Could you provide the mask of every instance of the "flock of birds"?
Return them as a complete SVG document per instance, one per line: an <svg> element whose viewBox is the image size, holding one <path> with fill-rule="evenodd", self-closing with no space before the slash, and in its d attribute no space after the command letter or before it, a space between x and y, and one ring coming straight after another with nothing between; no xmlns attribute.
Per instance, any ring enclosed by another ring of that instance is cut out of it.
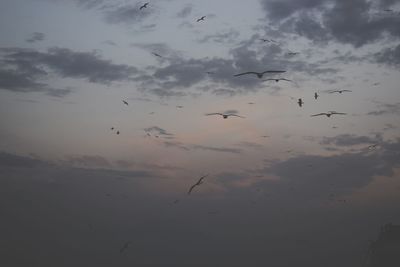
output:
<svg viewBox="0 0 400 267"><path fill-rule="evenodd" d="M266 70L261 72L255 71L248 71L232 75L235 77L250 76L254 76L259 79L263 79L264 76L271 75L282 74L286 72L285 70ZM231 117L241 118L244 119L245 117L237 114L234 112L229 113L229 112L215 112L211 113L206 113L205 116L219 116L224 119L227 119ZM196 182L190 186L187 192L187 196L191 194L195 188L203 184L205 179L209 176L209 173L198 178L197 182ZM325 116L328 118L335 115L345 115L348 113L333 111L328 111L310 115L312 117ZM281 77L277 78L271 77L261 81L274 81L277 83L282 81L287 82L293 82L292 80L285 78ZM335 90L328 91L326 92L332 94L336 93L340 94L353 91L345 89ZM260 42L279 44L276 40L264 38L260 38ZM128 247L131 242L126 242L120 250L120 253L123 253ZM295 56L299 54L299 52L294 52L289 50L285 55L291 56ZM146 2L138 8L141 10L148 8L150 3ZM302 98L297 98L297 104L301 107L305 104ZM201 22L206 20L206 16L202 16L198 18L197 17L196 22ZM155 52L151 52L154 56L159 58L163 58L163 55ZM317 91L314 94L314 99L317 100L320 96ZM374 144L369 146L368 145L368 149L374 149L378 144ZM127 100L122 100L123 104L128 106L129 104ZM211 71L205 72L209 75L215 74L215 72ZM172 204L176 204L180 201L177 198ZM117 130L115 132L118 136L121 132ZM266 138L270 136L264 134L262 137ZM393 10L385 10L385 12L393 12ZM184 107L178 104L177 108L182 108ZM151 136L149 132L146 132L147 136ZM112 126L111 129L113 131L116 129ZM252 101L247 104L254 104ZM160 136L156 135L154 136L158 138ZM291 149L285 152L291 152ZM148 114L155 114L152 112Z"/></svg>

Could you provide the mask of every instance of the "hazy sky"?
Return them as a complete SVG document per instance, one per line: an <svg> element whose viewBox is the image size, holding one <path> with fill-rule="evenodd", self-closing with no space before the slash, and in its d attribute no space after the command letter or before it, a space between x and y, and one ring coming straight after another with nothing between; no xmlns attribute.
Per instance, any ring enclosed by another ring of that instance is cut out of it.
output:
<svg viewBox="0 0 400 267"><path fill-rule="evenodd" d="M0 2L0 202L2 222L0 245L8 248L0 253L0 264L6 266L250 266L362 266L369 240L376 238L380 226L389 222L400 224L400 77L400 0L248 0L205 0L201 1L167 0L150 1L146 8L139 9L145 2L121 0L4 0ZM254 75L233 76L239 72L285 70L281 75L266 74L261 80ZM210 175L187 196L188 188L206 173ZM229 113L245 117L204 116L215 112ZM329 117L311 115L330 111L346 113ZM263 81L269 78L286 78L292 81ZM332 90L348 90L352 92L331 93ZM305 102L301 108L297 103L299 97Z"/></svg>

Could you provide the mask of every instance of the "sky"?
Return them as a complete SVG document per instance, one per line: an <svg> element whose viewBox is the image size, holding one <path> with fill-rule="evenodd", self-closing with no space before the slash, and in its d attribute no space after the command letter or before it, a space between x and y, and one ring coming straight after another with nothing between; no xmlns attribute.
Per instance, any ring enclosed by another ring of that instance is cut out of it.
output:
<svg viewBox="0 0 400 267"><path fill-rule="evenodd" d="M126 0L4 0L0 2L0 209L2 214L0 266L190 266L365 266L369 243L377 238L380 227L388 223L400 224L400 77L400 0L230 0L154 0L140 10L145 2ZM234 75L246 72L261 72L279 69L285 73L265 73L261 79L254 74ZM203 182L188 195L189 188L205 175ZM232 114L227 119L210 113Z"/></svg>

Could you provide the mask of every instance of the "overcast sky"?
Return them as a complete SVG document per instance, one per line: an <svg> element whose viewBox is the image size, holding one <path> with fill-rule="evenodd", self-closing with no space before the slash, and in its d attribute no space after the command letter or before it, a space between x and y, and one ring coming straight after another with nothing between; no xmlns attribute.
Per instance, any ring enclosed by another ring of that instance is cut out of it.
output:
<svg viewBox="0 0 400 267"><path fill-rule="evenodd" d="M5 266L163 266L336 266L362 266L370 239L375 240L381 226L389 222L400 224L400 77L400 0L208 0L198 1L176 0L155 0L140 10L145 1L120 0L1 0L0 5L0 204L2 217L0 263ZM280 74L265 74L261 80L255 75L233 76L243 71L286 70ZM188 188L206 173L210 175L188 196ZM230 113L241 117L204 116L208 113ZM346 113L329 117L312 115L331 111ZM279 78L290 79L286 81L265 80ZM304 103L300 108L297 102L300 97ZM333 90L349 90L342 93Z"/></svg>

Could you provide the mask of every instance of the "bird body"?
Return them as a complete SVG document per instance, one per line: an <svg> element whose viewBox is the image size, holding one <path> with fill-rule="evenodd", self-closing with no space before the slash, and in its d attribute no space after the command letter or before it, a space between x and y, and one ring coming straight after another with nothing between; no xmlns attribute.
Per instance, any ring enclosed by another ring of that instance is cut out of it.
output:
<svg viewBox="0 0 400 267"><path fill-rule="evenodd" d="M153 55L161 58L163 57L159 54L154 52L152 52Z"/></svg>
<svg viewBox="0 0 400 267"><path fill-rule="evenodd" d="M227 119L228 117L233 116L237 117L244 118L244 117L234 114L230 114L216 113L209 113L204 115L207 115L205 116L214 115L220 115L224 118L222 119Z"/></svg>
<svg viewBox="0 0 400 267"><path fill-rule="evenodd" d="M304 103L301 98L299 98L297 104L298 102L298 104L301 108Z"/></svg>
<svg viewBox="0 0 400 267"><path fill-rule="evenodd" d="M314 93L314 97L316 100L319 96L317 92Z"/></svg>
<svg viewBox="0 0 400 267"><path fill-rule="evenodd" d="M147 7L149 3L150 2L146 2L146 3L141 6L140 6L139 10L142 10L143 8L147 8Z"/></svg>
<svg viewBox="0 0 400 267"><path fill-rule="evenodd" d="M247 72L236 74L233 76L236 77L249 74L253 74L257 76L257 77L261 79L262 78L264 74L269 73L283 73L287 71L275 70L266 70L268 71L260 72L252 72L254 71Z"/></svg>
<svg viewBox="0 0 400 267"><path fill-rule="evenodd" d="M207 174L199 178L199 180L189 188L189 190L187 194L190 194L195 187L201 185L203 183L203 179L209 175L210 174Z"/></svg>
<svg viewBox="0 0 400 267"><path fill-rule="evenodd" d="M206 17L207 16L202 16L201 18L197 19L197 22L204 21Z"/></svg>
<svg viewBox="0 0 400 267"><path fill-rule="evenodd" d="M129 104L127 101L123 100L122 101L123 103L128 106Z"/></svg>
<svg viewBox="0 0 400 267"><path fill-rule="evenodd" d="M332 116L333 115L345 115L348 113L343 113L334 111L330 111L328 112L320 113L312 115L310 116L312 117L324 115L328 117L328 118Z"/></svg>

